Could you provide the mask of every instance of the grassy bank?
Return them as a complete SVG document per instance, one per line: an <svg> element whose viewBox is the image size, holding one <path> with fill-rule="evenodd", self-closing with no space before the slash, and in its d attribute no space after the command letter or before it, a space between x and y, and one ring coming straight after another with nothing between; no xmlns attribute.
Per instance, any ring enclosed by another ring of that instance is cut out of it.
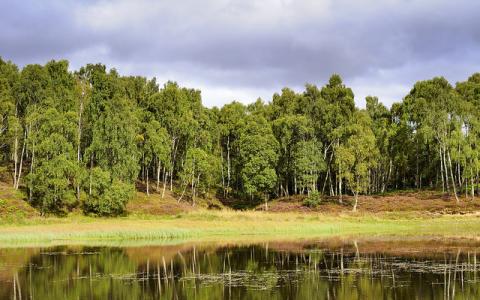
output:
<svg viewBox="0 0 480 300"><path fill-rule="evenodd" d="M65 218L35 218L26 220L21 223L0 225L0 245L47 243L56 244L67 244L71 242L108 241L144 240L145 241L179 239L211 239L261 237L305 237L398 235L427 235L476 237L480 231L480 218L474 215L464 216L454 216L450 215L427 218L411 214L386 214L381 216L365 214L332 216L321 214L281 213L222 211L208 211L204 210L170 216L143 216L139 215L113 219L93 218L78 215Z"/></svg>

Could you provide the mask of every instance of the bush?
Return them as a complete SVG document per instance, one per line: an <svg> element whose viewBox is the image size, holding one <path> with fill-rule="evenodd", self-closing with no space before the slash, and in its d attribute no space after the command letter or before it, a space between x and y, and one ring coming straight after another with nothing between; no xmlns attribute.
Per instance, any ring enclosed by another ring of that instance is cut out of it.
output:
<svg viewBox="0 0 480 300"><path fill-rule="evenodd" d="M310 208L314 208L318 206L321 202L321 200L320 193L317 191L311 191L308 197L306 197L303 201L303 206L309 207Z"/></svg>
<svg viewBox="0 0 480 300"><path fill-rule="evenodd" d="M110 185L110 176L109 172L96 168L92 172L92 194L85 200L84 207L84 211L87 213L91 213L102 216L113 216L122 214L127 203L134 193L134 188L133 184L129 184L114 178Z"/></svg>

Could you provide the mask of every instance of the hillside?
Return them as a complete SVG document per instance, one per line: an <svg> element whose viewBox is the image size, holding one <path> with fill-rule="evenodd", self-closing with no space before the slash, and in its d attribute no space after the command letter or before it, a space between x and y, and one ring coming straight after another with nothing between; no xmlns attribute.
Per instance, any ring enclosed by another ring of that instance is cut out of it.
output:
<svg viewBox="0 0 480 300"><path fill-rule="evenodd" d="M161 190L158 194L154 191L147 195L141 186L137 186L142 191L137 191L135 198L129 201L126 208L127 214L139 214L162 215L172 215L199 209L221 209L225 206L215 197L204 198L198 197L195 202L195 206L192 206L190 199L184 197L179 203L178 199L179 197L167 189L165 192L164 198L161 197Z"/></svg>
<svg viewBox="0 0 480 300"><path fill-rule="evenodd" d="M18 220L19 219L35 217L40 215L38 211L32 207L25 201L24 201L22 193L13 189L11 185L0 181L0 221L6 222Z"/></svg>
<svg viewBox="0 0 480 300"><path fill-rule="evenodd" d="M473 199L461 197L460 202L456 203L454 198L437 191L403 191L383 195L365 196L359 196L358 214L371 213L377 214L400 213L407 213L427 215L452 214L472 214L480 211L480 198ZM126 215L176 215L204 209L224 210L229 206L230 202L225 202L225 206L219 199L213 197L205 198L197 198L195 207L185 196L182 201L178 202L178 196L166 189L163 200L160 193L151 192L149 196L144 192L138 190L135 197L127 203L126 210ZM338 204L338 198L334 197L323 196L320 205L315 208L310 208L303 205L304 196L294 196L275 199L268 203L268 211L278 213L298 212L303 213L321 213L330 215L351 214L353 196L343 196L343 204ZM26 202L21 191L15 191L10 184L0 181L0 222L7 223L40 216L39 211ZM265 210L264 204L259 204L254 210Z"/></svg>
<svg viewBox="0 0 480 300"><path fill-rule="evenodd" d="M357 209L359 213L375 213L406 212L430 214L470 214L480 211L480 198L476 197L473 201L471 198L460 197L459 203L456 203L455 198L437 191L400 191L383 195L379 195L359 196ZM353 196L343 196L343 204L339 204L337 197L322 196L322 201L318 207L312 208L301 205L305 196L296 196L275 199L269 203L268 208L269 212L288 212L292 211L313 212L319 212L331 214L349 213L352 208ZM258 210L265 210L264 204L255 207Z"/></svg>
<svg viewBox="0 0 480 300"><path fill-rule="evenodd" d="M207 199L201 198L196 199L196 205L192 206L189 199L185 197L179 202L177 197L167 189L163 200L161 194L153 192L148 196L145 192L137 192L134 198L127 203L126 210L127 215L173 215L181 213L189 212L194 210L211 208L218 209L224 208L224 206L218 199L211 197ZM40 212L26 201L22 192L14 190L11 184L0 182L0 222L10 222L40 216Z"/></svg>

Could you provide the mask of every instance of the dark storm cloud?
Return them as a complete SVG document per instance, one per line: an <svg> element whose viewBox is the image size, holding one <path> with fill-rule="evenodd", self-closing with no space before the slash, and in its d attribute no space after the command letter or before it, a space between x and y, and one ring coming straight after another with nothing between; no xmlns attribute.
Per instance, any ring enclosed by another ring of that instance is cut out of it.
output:
<svg viewBox="0 0 480 300"><path fill-rule="evenodd" d="M400 1L351 0L299 1L276 0L250 1L207 0L161 1L140 0L136 1L31 1L2 1L0 13L0 55L17 63L44 62L51 58L69 58L74 66L89 62L101 61L136 74L175 76L175 79L199 85L206 89L230 89L239 91L261 89L273 90L285 85L300 87L306 82L323 84L331 73L339 73L359 91L358 95L363 96L371 86L371 93L386 97L387 103L401 98L400 91L417 80L443 74L452 81L462 80L475 70L480 71L480 2L464 0L454 1Z"/></svg>

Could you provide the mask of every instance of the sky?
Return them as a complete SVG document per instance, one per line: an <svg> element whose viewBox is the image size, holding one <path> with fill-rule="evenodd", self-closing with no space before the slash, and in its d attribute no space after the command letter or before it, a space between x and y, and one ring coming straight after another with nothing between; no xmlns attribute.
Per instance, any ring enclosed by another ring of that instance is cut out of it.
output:
<svg viewBox="0 0 480 300"><path fill-rule="evenodd" d="M72 71L88 63L101 62L125 75L155 76L160 84L172 79L185 86L202 90L203 103L208 107L221 106L234 100L249 104L259 97L269 102L273 94L287 86L301 93L306 82L322 86L333 73L341 74L346 85L353 89L357 105L364 108L366 95L377 96L387 106L399 101L407 94L416 81L444 75L452 84L465 80L472 74L480 71L480 1L476 0L296 0L108 0L22 0L0 0L0 56L21 66L32 63L45 63L52 59L69 59Z"/></svg>

